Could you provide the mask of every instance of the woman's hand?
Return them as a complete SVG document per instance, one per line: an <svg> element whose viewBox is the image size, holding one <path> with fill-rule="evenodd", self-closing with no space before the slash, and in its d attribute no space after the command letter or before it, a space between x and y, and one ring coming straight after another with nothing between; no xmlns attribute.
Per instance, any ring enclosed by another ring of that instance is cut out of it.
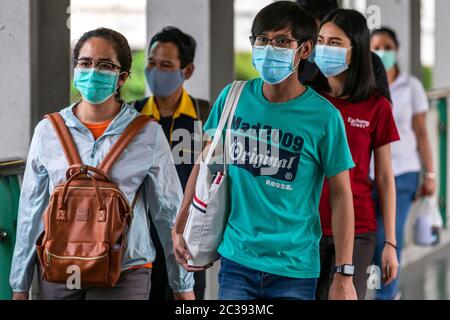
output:
<svg viewBox="0 0 450 320"><path fill-rule="evenodd" d="M195 296L194 291L191 291L187 292L175 292L174 295L174 299L177 300L195 300Z"/></svg>
<svg viewBox="0 0 450 320"><path fill-rule="evenodd" d="M398 274L399 264L397 256L397 252L395 248L388 244L386 244L383 250L382 255L382 274L383 278L385 281L385 285L389 285L391 283L396 279Z"/></svg>
<svg viewBox="0 0 450 320"><path fill-rule="evenodd" d="M421 161L427 173L424 178L422 185L418 191L418 197L433 196L435 193L436 187L434 170L431 144L429 139L426 122L427 113L424 112L419 114L414 115L413 120L413 129L415 133L418 145L418 150L420 155Z"/></svg>
<svg viewBox="0 0 450 320"><path fill-rule="evenodd" d="M14 292L13 295L13 300L29 300L29 293L27 292Z"/></svg>
<svg viewBox="0 0 450 320"><path fill-rule="evenodd" d="M435 194L436 186L435 180L434 179L424 178L424 180L420 188L419 194L421 197L432 196Z"/></svg>
<svg viewBox="0 0 450 320"><path fill-rule="evenodd" d="M204 271L213 265L213 263L206 266L200 267L196 267L188 265L188 260L191 259L191 255L188 250L182 234L180 233L172 232L173 247L176 260L178 264L182 265L185 270L189 272L193 272Z"/></svg>

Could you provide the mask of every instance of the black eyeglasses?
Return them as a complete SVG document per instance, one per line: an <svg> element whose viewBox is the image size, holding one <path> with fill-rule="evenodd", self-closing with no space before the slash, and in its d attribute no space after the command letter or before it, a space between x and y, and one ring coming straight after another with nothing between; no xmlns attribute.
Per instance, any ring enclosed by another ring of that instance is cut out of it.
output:
<svg viewBox="0 0 450 320"><path fill-rule="evenodd" d="M109 71L119 70L123 69L119 66L111 62L107 61L98 61L96 62L91 59L83 58L79 59L75 59L74 62L75 68L86 69L94 68L100 71Z"/></svg>
<svg viewBox="0 0 450 320"><path fill-rule="evenodd" d="M295 39L291 39L284 37L279 38L275 39L270 39L266 37L262 36L250 36L249 38L252 46L256 48L262 48L266 47L269 43L272 45L275 50L283 51L291 48L291 43L296 41L299 45L300 40Z"/></svg>

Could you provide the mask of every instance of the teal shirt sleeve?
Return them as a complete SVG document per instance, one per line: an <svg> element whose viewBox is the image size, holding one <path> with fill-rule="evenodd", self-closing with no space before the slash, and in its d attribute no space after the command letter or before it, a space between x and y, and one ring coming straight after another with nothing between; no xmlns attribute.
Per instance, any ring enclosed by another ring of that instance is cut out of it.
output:
<svg viewBox="0 0 450 320"><path fill-rule="evenodd" d="M228 84L222 91L214 104L212 108L209 116L206 122L203 127L203 131L212 139L214 137L215 131L219 123L223 110L224 104L225 106L226 99L231 87L231 84Z"/></svg>
<svg viewBox="0 0 450 320"><path fill-rule="evenodd" d="M321 164L327 178L333 177L351 168L355 167L350 150L347 139L344 122L339 112L337 111L332 113L328 122L325 127L324 133L319 143Z"/></svg>

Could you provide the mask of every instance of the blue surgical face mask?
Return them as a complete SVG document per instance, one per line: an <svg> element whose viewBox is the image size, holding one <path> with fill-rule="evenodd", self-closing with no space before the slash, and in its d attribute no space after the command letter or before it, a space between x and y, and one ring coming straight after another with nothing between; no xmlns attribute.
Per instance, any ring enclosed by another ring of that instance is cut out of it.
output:
<svg viewBox="0 0 450 320"><path fill-rule="evenodd" d="M391 70L394 67L396 63L397 56L396 51L392 50L378 50L374 52L380 57L380 58L386 70L387 71Z"/></svg>
<svg viewBox="0 0 450 320"><path fill-rule="evenodd" d="M296 53L303 45L296 49L276 50L270 45L261 48L253 47L252 61L255 68L266 83L273 85L279 84L285 80L296 71L295 70L298 66L294 66L294 62Z"/></svg>
<svg viewBox="0 0 450 320"><path fill-rule="evenodd" d="M350 67L347 63L347 52L352 48L344 48L332 46L322 45L317 45L315 49L314 60L316 64L319 69L327 78L335 76L340 74L347 70Z"/></svg>
<svg viewBox="0 0 450 320"><path fill-rule="evenodd" d="M73 80L75 88L79 91L83 98L89 103L93 105L97 105L103 103L116 93L119 73L110 71L99 71L94 68L85 69L79 68L75 68L74 73L74 80Z"/></svg>
<svg viewBox="0 0 450 320"><path fill-rule="evenodd" d="M315 60L315 48L314 48L311 53L308 59L308 62L313 64L315 63L314 58Z"/></svg>
<svg viewBox="0 0 450 320"><path fill-rule="evenodd" d="M185 79L184 75L182 70L172 71L162 71L155 67L150 69L146 68L145 70L145 74L148 86L154 96L163 97L167 97L173 94L183 83Z"/></svg>

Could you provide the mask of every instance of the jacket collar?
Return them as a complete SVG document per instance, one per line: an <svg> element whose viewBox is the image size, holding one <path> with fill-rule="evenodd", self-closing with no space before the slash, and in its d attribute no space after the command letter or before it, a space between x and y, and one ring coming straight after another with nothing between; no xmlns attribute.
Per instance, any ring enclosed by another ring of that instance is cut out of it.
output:
<svg viewBox="0 0 450 320"><path fill-rule="evenodd" d="M409 78L408 74L400 72L397 78L391 85L391 89L395 89L396 88L404 85L408 83L409 79Z"/></svg>
<svg viewBox="0 0 450 320"><path fill-rule="evenodd" d="M183 88L181 100L179 105L172 118L174 119L179 118L181 114L188 116L196 120L198 117L194 104L192 100L185 89ZM151 96L148 100L143 109L142 112L144 114L152 117L158 121L160 121L161 116L157 105L154 96Z"/></svg>
<svg viewBox="0 0 450 320"><path fill-rule="evenodd" d="M130 105L124 102L123 103L120 111L116 116L110 124L104 134L105 135L112 135L121 134L132 120L137 116L138 116L138 112ZM80 102L77 102L64 109L60 112L65 121L67 127L77 129L81 132L85 133L89 135L91 134L89 130L73 113L73 108Z"/></svg>

